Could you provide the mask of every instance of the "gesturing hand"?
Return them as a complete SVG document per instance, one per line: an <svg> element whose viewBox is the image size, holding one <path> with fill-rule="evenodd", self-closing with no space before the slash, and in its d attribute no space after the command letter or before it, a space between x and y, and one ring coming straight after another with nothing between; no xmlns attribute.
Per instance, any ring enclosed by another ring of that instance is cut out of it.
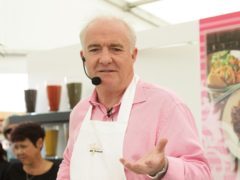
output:
<svg viewBox="0 0 240 180"><path fill-rule="evenodd" d="M144 155L143 157L138 160L134 162L129 162L128 160L121 158L120 161L124 166L126 168L138 174L143 174L154 175L161 170L164 166L166 162L166 158L164 152L165 147L167 143L167 139L161 139L152 151Z"/></svg>

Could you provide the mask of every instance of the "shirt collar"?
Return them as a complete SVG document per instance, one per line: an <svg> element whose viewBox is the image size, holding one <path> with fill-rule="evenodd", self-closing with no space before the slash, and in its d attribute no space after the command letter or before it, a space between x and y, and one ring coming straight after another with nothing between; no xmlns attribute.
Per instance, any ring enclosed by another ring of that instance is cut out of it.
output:
<svg viewBox="0 0 240 180"><path fill-rule="evenodd" d="M146 101L147 97L146 93L146 89L144 85L144 82L140 80L139 80L137 84L136 91L133 104L142 102ZM96 89L95 89L92 94L89 100L89 103L94 106L100 105L100 104L97 99L97 96ZM115 106L118 104L114 105Z"/></svg>

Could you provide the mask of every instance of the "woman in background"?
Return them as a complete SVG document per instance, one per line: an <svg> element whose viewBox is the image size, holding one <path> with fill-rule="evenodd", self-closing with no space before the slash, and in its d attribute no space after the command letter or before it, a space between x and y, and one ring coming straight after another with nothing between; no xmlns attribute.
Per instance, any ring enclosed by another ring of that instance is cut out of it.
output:
<svg viewBox="0 0 240 180"><path fill-rule="evenodd" d="M58 172L59 164L45 159L42 157L41 152L44 142L45 132L43 128L38 124L29 122L20 124L12 131L11 136L11 140L13 151L16 157L21 163L12 163L9 168L7 172L6 180L32 180L30 179L37 180L55 180Z"/></svg>

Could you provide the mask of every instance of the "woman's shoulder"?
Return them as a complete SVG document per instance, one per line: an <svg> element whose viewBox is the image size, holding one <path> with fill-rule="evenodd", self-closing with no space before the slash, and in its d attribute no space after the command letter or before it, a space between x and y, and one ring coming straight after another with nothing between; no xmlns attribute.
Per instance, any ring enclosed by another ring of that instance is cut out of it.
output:
<svg viewBox="0 0 240 180"><path fill-rule="evenodd" d="M24 178L25 176L25 172L23 171L22 164L20 162L16 161L11 161L8 166L7 170L6 171L6 179L8 180L12 180L16 179L20 180Z"/></svg>
<svg viewBox="0 0 240 180"><path fill-rule="evenodd" d="M59 166L61 162L62 161L58 160L54 161L56 160L50 162L54 162L53 163L50 169L45 173L41 175L38 177L42 176L40 177L43 178L45 180L49 180L56 179L58 170L59 170Z"/></svg>
<svg viewBox="0 0 240 180"><path fill-rule="evenodd" d="M23 167L22 163L17 160L13 160L9 162L9 169L18 170L22 170L22 165Z"/></svg>
<svg viewBox="0 0 240 180"><path fill-rule="evenodd" d="M53 161L53 164L51 168L52 169L59 171L58 170L62 160L58 159L60 160Z"/></svg>

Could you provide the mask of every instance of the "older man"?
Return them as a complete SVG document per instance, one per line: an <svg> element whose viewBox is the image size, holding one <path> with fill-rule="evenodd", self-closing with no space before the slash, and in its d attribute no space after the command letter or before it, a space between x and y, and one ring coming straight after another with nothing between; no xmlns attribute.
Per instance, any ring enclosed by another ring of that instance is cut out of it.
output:
<svg viewBox="0 0 240 180"><path fill-rule="evenodd" d="M163 179L175 180L210 179L210 172L208 164L199 141L193 117L189 110L182 101L171 92L156 85L150 84L143 81L134 73L134 64L136 60L138 50L135 46L136 39L135 34L128 24L119 18L109 17L98 17L90 22L82 31L80 35L83 50L80 53L81 56L90 78L99 81L93 82L96 86L91 96L83 100L75 106L70 117L70 134L69 141L64 153L64 159L61 165L57 180L93 180L97 179L106 180L132 180Z"/></svg>

